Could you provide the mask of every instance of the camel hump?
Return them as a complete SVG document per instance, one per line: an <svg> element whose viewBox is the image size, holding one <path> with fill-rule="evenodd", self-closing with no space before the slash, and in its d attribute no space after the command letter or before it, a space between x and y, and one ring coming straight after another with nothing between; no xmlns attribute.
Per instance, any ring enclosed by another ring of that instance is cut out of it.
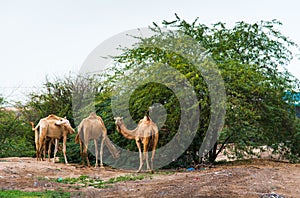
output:
<svg viewBox="0 0 300 198"><path fill-rule="evenodd" d="M145 121L152 121L149 115L145 115L144 118Z"/></svg>
<svg viewBox="0 0 300 198"><path fill-rule="evenodd" d="M51 120L52 119L56 120L60 120L61 118L53 114L51 114L47 116L46 119L47 120Z"/></svg>

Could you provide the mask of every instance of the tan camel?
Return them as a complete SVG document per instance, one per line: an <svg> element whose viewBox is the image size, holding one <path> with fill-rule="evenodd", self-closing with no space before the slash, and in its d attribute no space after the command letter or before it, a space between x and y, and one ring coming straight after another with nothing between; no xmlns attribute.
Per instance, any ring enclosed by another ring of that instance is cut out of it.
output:
<svg viewBox="0 0 300 198"><path fill-rule="evenodd" d="M52 114L47 117L40 120L36 127L32 124L32 128L35 132L35 138L36 148L37 160L41 159L41 152L44 147L44 153L45 151L46 138L50 138L48 153L49 155L49 149L51 152L51 144L53 140L54 138L55 140L55 146L53 162L55 162L55 159L58 148L58 142L63 136L63 151L65 162L67 165L68 163L66 155L66 146L67 136L69 133L72 134L74 133L74 129L71 126L69 122L66 118L62 118ZM39 132L38 130L39 127Z"/></svg>
<svg viewBox="0 0 300 198"><path fill-rule="evenodd" d="M46 158L46 142L48 142L48 161L50 161L51 147L52 144L56 145L55 144L55 139L53 138L46 137L43 144L43 158L41 157L41 153L39 151L39 134L38 130L35 130L34 124L35 123L31 122L30 123L32 127L32 130L35 131L35 140L36 152L36 156L38 161L41 160L45 160ZM59 144L58 146L58 150L61 151L62 149Z"/></svg>
<svg viewBox="0 0 300 198"><path fill-rule="evenodd" d="M115 158L119 157L119 152L116 148L111 142L107 135L107 131L103 121L101 117L97 116L95 112L92 112L87 118L83 119L78 127L78 134L76 135L75 142L80 144L80 152L82 159L82 163L84 166L84 159L85 157L88 165L89 166L91 165L90 164L87 153L88 145L90 140L93 139L94 141L95 150L95 154L96 160L95 167L98 167L98 158L99 154L98 147L98 140L102 137L100 148L100 166L103 167L103 144L105 144L108 148L113 157Z"/></svg>
<svg viewBox="0 0 300 198"><path fill-rule="evenodd" d="M144 118L143 119L139 121L138 126L133 130L129 130L125 125L122 117L117 117L115 118L115 122L117 129L117 131L121 133L125 138L130 139L134 139L136 142L137 148L138 146L139 154L140 164L137 172L140 172L143 165L143 162L146 158L147 170L153 171L153 163L154 159L155 151L159 137L158 128L156 124L151 120L149 116L144 116ZM149 166L148 157L148 152L150 145L152 148L151 167ZM143 154L142 156L141 146L141 142L143 145Z"/></svg>

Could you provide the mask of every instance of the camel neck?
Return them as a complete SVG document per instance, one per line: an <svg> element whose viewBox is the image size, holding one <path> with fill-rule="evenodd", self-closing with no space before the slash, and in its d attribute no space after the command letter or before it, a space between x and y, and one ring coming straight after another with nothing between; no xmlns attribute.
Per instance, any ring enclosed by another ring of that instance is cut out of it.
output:
<svg viewBox="0 0 300 198"><path fill-rule="evenodd" d="M119 131L125 138L130 139L135 139L136 137L136 132L137 128L133 130L126 129L128 128L124 125L126 124L121 124L119 127Z"/></svg>

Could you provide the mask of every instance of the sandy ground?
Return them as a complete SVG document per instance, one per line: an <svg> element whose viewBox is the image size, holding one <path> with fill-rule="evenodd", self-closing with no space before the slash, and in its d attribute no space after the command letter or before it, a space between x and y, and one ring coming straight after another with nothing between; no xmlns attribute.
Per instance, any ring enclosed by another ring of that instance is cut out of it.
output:
<svg viewBox="0 0 300 198"><path fill-rule="evenodd" d="M81 167L75 164L67 165L60 163L42 162L38 162L33 158L2 158L0 161L0 190L18 189L25 191L34 191L59 190L70 191L72 197L262 197L272 193L286 197L300 197L300 164L292 164L267 160L256 160L236 162L229 164L210 167L203 167L199 170L189 171L185 170L168 172L160 170L151 175L149 174L142 180L120 182L113 184L110 188L98 189L92 187L72 188L72 184L65 184L56 182L51 179L74 177L78 177L81 175L87 175L92 178L98 178L105 180L123 175L134 174L136 170L118 170L107 167L103 169L99 168L95 168Z"/></svg>

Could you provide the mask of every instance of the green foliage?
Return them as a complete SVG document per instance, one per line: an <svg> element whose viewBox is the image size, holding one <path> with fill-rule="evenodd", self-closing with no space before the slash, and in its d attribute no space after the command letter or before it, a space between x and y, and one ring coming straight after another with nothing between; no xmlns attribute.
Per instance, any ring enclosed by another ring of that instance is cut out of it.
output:
<svg viewBox="0 0 300 198"><path fill-rule="evenodd" d="M51 114L54 114L61 117L65 117L70 120L73 127L74 123L72 112L72 95L75 81L74 77L70 74L70 75L62 78L58 78L51 80L47 78L44 84L44 88L39 91L41 92L32 92L29 96L28 102L24 105L20 106L23 110L23 115L29 120L27 121L32 121L37 123L40 119L46 117Z"/></svg>
<svg viewBox="0 0 300 198"><path fill-rule="evenodd" d="M0 190L0 197L3 198L30 198L49 198L53 197L68 198L70 197L70 192L60 192L54 191L36 192L26 192L18 190Z"/></svg>
<svg viewBox="0 0 300 198"><path fill-rule="evenodd" d="M0 98L0 136L0 157L10 157L14 156L18 157L27 156L33 156L35 152L34 151L34 139L32 135L33 133L31 130L30 125L26 123L26 119L23 117L21 112L17 112L8 110L4 107L6 101L2 98Z"/></svg>

